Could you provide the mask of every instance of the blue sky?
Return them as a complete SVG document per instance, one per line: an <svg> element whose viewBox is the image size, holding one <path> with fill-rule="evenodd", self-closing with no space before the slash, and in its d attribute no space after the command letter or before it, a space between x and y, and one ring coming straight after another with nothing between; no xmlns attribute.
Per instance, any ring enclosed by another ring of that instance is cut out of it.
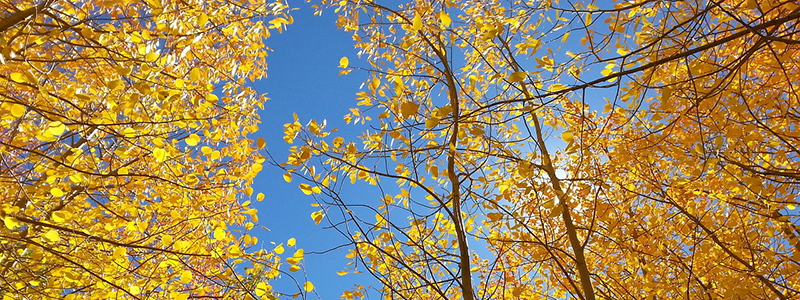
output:
<svg viewBox="0 0 800 300"><path fill-rule="evenodd" d="M313 16L314 10L305 2L299 1L289 4L299 9L291 13L295 22L279 35L276 30L266 42L273 50L268 58L268 77L253 84L258 91L266 93L271 99L260 114L262 122L258 133L251 138L264 137L270 153L280 162L287 158L289 145L283 139L283 124L293 122L293 112L297 114L303 124L312 119L321 121L326 119L329 127L344 127L343 116L349 112L348 108L355 106L355 95L367 74L356 70L345 76L338 75L340 57L348 56L351 66L360 65L350 35L335 26L336 15L328 9L321 16ZM305 275L300 271L293 273L301 285L305 276L313 283L321 299L337 299L345 289L352 289L354 283L367 285L374 281L366 274L339 276L335 272L345 269L347 248L321 255L310 255L309 252L329 250L345 241L336 231L323 229L324 222L316 226L309 215L320 208L311 207L314 198L304 195L297 187L300 182L285 183L281 169L266 166L253 183L254 193L265 193L265 200L255 205L259 212L260 224L269 228L269 232L260 231L257 235L267 249L271 249L270 241L281 243L292 237L297 239L297 246L306 251ZM294 282L289 278L283 278L271 283L280 291L295 292ZM292 249L283 255L291 255Z"/></svg>

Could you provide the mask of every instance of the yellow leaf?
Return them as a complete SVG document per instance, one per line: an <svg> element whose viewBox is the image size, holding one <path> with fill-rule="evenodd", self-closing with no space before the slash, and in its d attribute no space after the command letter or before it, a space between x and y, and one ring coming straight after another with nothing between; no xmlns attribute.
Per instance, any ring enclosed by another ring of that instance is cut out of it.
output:
<svg viewBox="0 0 800 300"><path fill-rule="evenodd" d="M60 237L58 231L54 229L52 229L45 233L44 237L50 241L54 243L60 241Z"/></svg>
<svg viewBox="0 0 800 300"><path fill-rule="evenodd" d="M348 272L346 271L338 271L336 274L340 276L342 276L348 274Z"/></svg>
<svg viewBox="0 0 800 300"><path fill-rule="evenodd" d="M509 75L508 80L510 82L519 82L523 81L526 77L526 73L524 72L514 72Z"/></svg>
<svg viewBox="0 0 800 300"><path fill-rule="evenodd" d="M322 192L320 187L316 186L315 186L311 188L311 191L316 194L320 194Z"/></svg>
<svg viewBox="0 0 800 300"><path fill-rule="evenodd" d="M663 101L667 101L670 99L673 92L673 89L670 87L664 87L661 92L661 97L660 99L663 103Z"/></svg>
<svg viewBox="0 0 800 300"><path fill-rule="evenodd" d="M611 69L605 69L601 71L601 74L604 76L608 76L612 74L613 72L613 70Z"/></svg>
<svg viewBox="0 0 800 300"><path fill-rule="evenodd" d="M200 72L198 68L193 68L190 73L190 79L193 81L198 81L200 78Z"/></svg>
<svg viewBox="0 0 800 300"><path fill-rule="evenodd" d="M490 221L495 222L501 219L502 219L503 215L502 213L488 213L486 216Z"/></svg>
<svg viewBox="0 0 800 300"><path fill-rule="evenodd" d="M265 197L266 196L262 193L258 193L257 196L257 201L259 201L259 202L263 200Z"/></svg>
<svg viewBox="0 0 800 300"><path fill-rule="evenodd" d="M193 276L192 272L188 270L185 270L181 273L180 278L181 276L180 281L183 284L187 284L191 282L193 278Z"/></svg>
<svg viewBox="0 0 800 300"><path fill-rule="evenodd" d="M324 215L321 210L319 211L313 212L311 215L312 218L315 222L318 225L322 219L323 219Z"/></svg>
<svg viewBox="0 0 800 300"><path fill-rule="evenodd" d="M68 212L62 211L57 211L52 213L52 219L57 223L62 223L66 222L70 215Z"/></svg>
<svg viewBox="0 0 800 300"><path fill-rule="evenodd" d="M299 187L301 190L305 195L309 195L313 193L311 186L307 184L300 184Z"/></svg>
<svg viewBox="0 0 800 300"><path fill-rule="evenodd" d="M64 193L61 189L57 188L52 188L50 191L51 194L56 197L61 197L65 194Z"/></svg>
<svg viewBox="0 0 800 300"><path fill-rule="evenodd" d="M266 283L262 282L261 282L257 284L255 292L258 297L261 297L265 295L269 292L270 288Z"/></svg>
<svg viewBox="0 0 800 300"><path fill-rule="evenodd" d="M694 151L699 155L703 155L705 151L703 145L699 143L697 144L695 144Z"/></svg>
<svg viewBox="0 0 800 300"><path fill-rule="evenodd" d="M549 91L554 92L556 92L567 89L567 87L561 84L554 84L549 87Z"/></svg>
<svg viewBox="0 0 800 300"><path fill-rule="evenodd" d="M283 244L279 244L274 250L275 253L279 254L279 255L284 253L285 249L284 250Z"/></svg>
<svg viewBox="0 0 800 300"><path fill-rule="evenodd" d="M211 152L209 156L211 159L216 160L220 159L221 153L220 151L216 150L212 152Z"/></svg>
<svg viewBox="0 0 800 300"><path fill-rule="evenodd" d="M439 121L439 119L437 118L429 118L425 123L426 128L429 129L433 128L438 125Z"/></svg>
<svg viewBox="0 0 800 300"><path fill-rule="evenodd" d="M283 175L283 179L288 183L290 183L292 181L292 177L291 173L286 173Z"/></svg>
<svg viewBox="0 0 800 300"><path fill-rule="evenodd" d="M10 230L14 230L19 227L20 227L19 223L15 218L10 216L6 216L3 220L4 223L6 227Z"/></svg>
<svg viewBox="0 0 800 300"><path fill-rule="evenodd" d="M26 107L24 105L18 104L13 104L11 107L11 112L12 116L17 117L22 117L26 111Z"/></svg>
<svg viewBox="0 0 800 300"><path fill-rule="evenodd" d="M256 142L257 146L257 149L261 149L265 147L265 139L263 137L259 137Z"/></svg>
<svg viewBox="0 0 800 300"><path fill-rule="evenodd" d="M375 215L376 221L375 227L384 227L387 222L387 220L379 213L378 213Z"/></svg>
<svg viewBox="0 0 800 300"><path fill-rule="evenodd" d="M571 132L567 131L564 131L562 134L562 140L564 140L568 144L573 142L574 140L574 136Z"/></svg>
<svg viewBox="0 0 800 300"><path fill-rule="evenodd" d="M415 32L419 31L422 27L422 22L421 17L418 13L413 19L412 24L412 31Z"/></svg>
<svg viewBox="0 0 800 300"><path fill-rule="evenodd" d="M187 145L192 146L196 146L201 139L201 138L199 135L195 134L191 134L186 140Z"/></svg>
<svg viewBox="0 0 800 300"><path fill-rule="evenodd" d="M133 285L135 286L131 286L129 291L130 291L131 294L136 295L140 294L141 292L141 288L137 286Z"/></svg>
<svg viewBox="0 0 800 300"><path fill-rule="evenodd" d="M339 62L339 67L342 68L347 68L349 64L349 59L345 56L346 57L342 57Z"/></svg>
<svg viewBox="0 0 800 300"><path fill-rule="evenodd" d="M209 19L208 15L205 13L201 13L199 17L198 18L197 25L200 27L204 27L207 23Z"/></svg>
<svg viewBox="0 0 800 300"><path fill-rule="evenodd" d="M300 259L301 261L304 257L304 249L297 249L295 253L293 254L292 258L293 258L299 261Z"/></svg>
<svg viewBox="0 0 800 300"><path fill-rule="evenodd" d="M127 128L122 131L123 136L131 138L136 136L136 130L133 128Z"/></svg>
<svg viewBox="0 0 800 300"><path fill-rule="evenodd" d="M440 20L443 26L445 27L449 27L452 21L450 17L445 11L441 11L439 15Z"/></svg>
<svg viewBox="0 0 800 300"><path fill-rule="evenodd" d="M226 235L225 230L221 227L217 227L214 231L214 238L218 240L222 240L224 239Z"/></svg>
<svg viewBox="0 0 800 300"><path fill-rule="evenodd" d="M183 88L185 84L184 80L179 78L180 79L176 79L174 83L176 88Z"/></svg>
<svg viewBox="0 0 800 300"><path fill-rule="evenodd" d="M54 121L49 123L48 131L55 136L61 135L64 131L65 131L66 127L62 122L58 121Z"/></svg>
<svg viewBox="0 0 800 300"><path fill-rule="evenodd" d="M299 266L295 265L291 265L289 268L290 273L291 272L295 272L301 269Z"/></svg>
<svg viewBox="0 0 800 300"><path fill-rule="evenodd" d="M167 155L166 151L162 148L155 148L153 151L153 156L156 158L157 162L162 162L166 160L167 156Z"/></svg>
<svg viewBox="0 0 800 300"><path fill-rule="evenodd" d="M24 74L17 72L15 72L10 74L10 78L14 81L18 83L24 83L28 82L27 78Z"/></svg>
<svg viewBox="0 0 800 300"><path fill-rule="evenodd" d="M304 284L304 288L306 292L312 292L314 290L314 286L311 282L307 282Z"/></svg>
<svg viewBox="0 0 800 300"><path fill-rule="evenodd" d="M616 51L618 54L623 56L629 54L627 53L631 53L627 50L622 48L618 48Z"/></svg>
<svg viewBox="0 0 800 300"><path fill-rule="evenodd" d="M408 118L412 116L416 115L419 108L419 105L413 102L406 102L400 105L400 112L403 117L404 118Z"/></svg>
<svg viewBox="0 0 800 300"><path fill-rule="evenodd" d="M295 246L296 242L296 239L294 238L290 238L287 242L287 246L291 247Z"/></svg>

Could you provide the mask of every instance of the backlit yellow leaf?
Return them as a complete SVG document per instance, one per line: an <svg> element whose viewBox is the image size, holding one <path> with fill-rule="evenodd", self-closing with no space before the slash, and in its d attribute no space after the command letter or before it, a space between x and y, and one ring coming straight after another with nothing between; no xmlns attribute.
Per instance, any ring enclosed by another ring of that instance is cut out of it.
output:
<svg viewBox="0 0 800 300"><path fill-rule="evenodd" d="M257 284L255 292L258 297L261 297L265 295L269 292L270 288L266 283L262 282L261 282Z"/></svg>
<svg viewBox="0 0 800 300"><path fill-rule="evenodd" d="M185 270L181 272L180 278L180 282L183 284L187 284L191 282L193 278L193 276L192 272L188 270Z"/></svg>
<svg viewBox="0 0 800 300"><path fill-rule="evenodd" d="M292 181L292 177L291 173L287 173L283 174L283 179L288 183L290 183Z"/></svg>
<svg viewBox="0 0 800 300"><path fill-rule="evenodd" d="M304 184L300 184L299 187L304 194L309 195L313 193L311 186L307 184L303 183Z"/></svg>
<svg viewBox="0 0 800 300"><path fill-rule="evenodd" d="M167 152L162 148L154 148L153 151L153 155L156 159L157 162L162 162L166 160L167 158Z"/></svg>
<svg viewBox="0 0 800 300"><path fill-rule="evenodd" d="M19 227L20 227L19 223L15 218L10 216L5 216L7 217L4 217L3 221L6 227L10 230L14 230Z"/></svg>
<svg viewBox="0 0 800 300"><path fill-rule="evenodd" d="M127 128L122 131L123 136L131 138L136 136L136 130L132 128Z"/></svg>
<svg viewBox="0 0 800 300"><path fill-rule="evenodd" d="M24 74L17 72L15 72L10 74L10 78L14 81L18 83L25 83L27 82L27 78Z"/></svg>
<svg viewBox="0 0 800 300"><path fill-rule="evenodd" d="M293 254L292 258L293 258L299 261L300 259L301 261L304 257L304 249L297 249L295 253Z"/></svg>
<svg viewBox="0 0 800 300"><path fill-rule="evenodd" d="M320 211L313 212L311 215L312 219L316 222L314 223L318 225L323 218L324 216L323 211L320 210Z"/></svg>
<svg viewBox="0 0 800 300"><path fill-rule="evenodd" d="M287 242L287 246L291 247L295 246L296 242L296 239L294 238L290 238Z"/></svg>
<svg viewBox="0 0 800 300"><path fill-rule="evenodd" d="M339 67L342 68L347 68L349 65L349 59L345 56L346 57L342 57L339 62Z"/></svg>
<svg viewBox="0 0 800 300"><path fill-rule="evenodd" d="M415 32L419 31L422 27L422 22L421 17L418 13L413 19L412 24L412 31Z"/></svg>
<svg viewBox="0 0 800 300"><path fill-rule="evenodd" d="M449 27L451 23L451 19L449 15L444 11L441 11L439 15L440 20L443 26L445 27Z"/></svg>
<svg viewBox="0 0 800 300"><path fill-rule="evenodd" d="M11 107L11 112L12 116L17 117L22 117L26 111L26 107L23 105L14 103Z"/></svg>
<svg viewBox="0 0 800 300"><path fill-rule="evenodd" d="M44 236L49 241L54 243L60 241L60 236L57 230L53 229L52 229L48 231L47 231Z"/></svg>
<svg viewBox="0 0 800 300"><path fill-rule="evenodd" d="M314 290L314 286L311 282L307 282L304 284L304 288L306 292L312 292Z"/></svg>
<svg viewBox="0 0 800 300"><path fill-rule="evenodd" d="M48 131L55 136L61 135L66 129L66 127L62 122L58 121L54 121L49 123Z"/></svg>
<svg viewBox="0 0 800 300"><path fill-rule="evenodd" d="M192 146L196 146L201 139L201 138L199 135L195 134L191 134L186 140L187 145Z"/></svg>
<svg viewBox="0 0 800 300"><path fill-rule="evenodd" d="M205 13L201 13L199 17L198 16L197 25L200 27L204 27L208 22L209 18L207 14Z"/></svg>
<svg viewBox="0 0 800 300"><path fill-rule="evenodd" d="M283 244L279 244L274 250L275 253L279 254L283 254L285 250L283 246Z"/></svg>
<svg viewBox="0 0 800 300"><path fill-rule="evenodd" d="M62 223L66 222L70 215L68 212L62 211L57 211L52 213L52 219L57 223Z"/></svg>
<svg viewBox="0 0 800 300"><path fill-rule="evenodd" d="M60 188L52 188L50 191L51 194L56 197L61 197L65 194L64 193Z"/></svg>
<svg viewBox="0 0 800 300"><path fill-rule="evenodd" d="M197 81L199 80L201 75L199 69L197 68L193 68L190 73L190 79L193 81Z"/></svg>
<svg viewBox="0 0 800 300"><path fill-rule="evenodd" d="M336 274L340 276L342 276L348 274L348 272L346 271L338 271Z"/></svg>
<svg viewBox="0 0 800 300"><path fill-rule="evenodd" d="M574 140L574 136L571 132L567 131L564 131L562 134L562 140L564 140L568 144L573 142Z"/></svg>
<svg viewBox="0 0 800 300"><path fill-rule="evenodd" d="M549 91L554 92L556 92L567 89L567 87L561 84L553 84L549 87Z"/></svg>
<svg viewBox="0 0 800 300"><path fill-rule="evenodd" d="M214 238L218 240L223 240L226 236L225 230L221 227L217 227L214 231Z"/></svg>

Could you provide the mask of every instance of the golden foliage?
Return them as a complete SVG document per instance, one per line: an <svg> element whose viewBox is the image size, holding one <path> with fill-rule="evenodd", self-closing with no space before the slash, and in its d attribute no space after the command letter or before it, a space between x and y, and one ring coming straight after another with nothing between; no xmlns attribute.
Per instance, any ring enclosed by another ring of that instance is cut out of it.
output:
<svg viewBox="0 0 800 300"><path fill-rule="evenodd" d="M284 166L307 181L305 190L319 186L321 193L311 193L324 208L314 216L316 223L327 217L354 245L349 256L353 270L365 269L382 282L381 291L387 299L544 299L570 297L585 299L736 298L785 299L800 297L797 200L800 171L798 119L800 70L800 7L792 1L618 1L614 4L558 1L416 1L391 6L373 1L322 1L340 13L339 25L352 33L355 44L372 69L346 122L371 126L354 142L332 135L335 131L294 122L285 126L287 141L300 141ZM372 201L345 196L342 181L376 186ZM344 293L346 299L360 298L364 289Z"/></svg>
<svg viewBox="0 0 800 300"><path fill-rule="evenodd" d="M280 259L264 250L248 251L258 240L237 228L251 229L257 221L256 210L238 200L253 192L249 186L264 161L246 135L257 130L257 112L265 98L243 83L264 77L267 49L262 41L291 22L282 3L244 0L218 1L45 0L41 1L1 1L0 8L0 212L4 225L0 230L0 295L34 299L122 299L212 297L271 297L272 287L261 281L276 277ZM242 275L238 268L245 260L255 266Z"/></svg>

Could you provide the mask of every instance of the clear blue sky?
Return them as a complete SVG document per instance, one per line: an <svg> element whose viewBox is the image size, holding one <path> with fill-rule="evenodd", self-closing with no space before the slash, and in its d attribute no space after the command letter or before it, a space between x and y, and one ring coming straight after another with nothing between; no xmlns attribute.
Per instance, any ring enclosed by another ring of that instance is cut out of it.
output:
<svg viewBox="0 0 800 300"><path fill-rule="evenodd" d="M280 162L287 158L289 145L283 139L283 124L293 122L293 112L297 114L302 122L327 119L329 128L336 127L344 129L343 116L349 112L348 108L355 107L355 94L366 76L366 72L354 71L344 77L339 75L339 59L343 56L349 57L351 64L357 66L361 61L357 58L350 34L338 29L335 23L336 17L332 10L326 10L322 16L314 16L312 7L303 1L295 1L288 4L299 9L290 13L296 22L280 35L276 30L266 42L273 51L268 58L268 78L255 83L256 90L266 93L271 99L260 114L262 122L259 132L251 138L264 137L270 152ZM335 231L323 229L324 222L316 226L309 215L320 208L311 207L314 198L304 195L297 187L300 182L285 183L281 169L266 166L253 184L254 193L265 193L265 200L255 205L259 212L260 224L269 228L270 232L259 231L258 237L265 247L271 249L270 241L281 243L292 237L297 239L297 247L303 248L306 253L327 250L343 243L345 239ZM365 274L338 276L336 272L345 269L346 248L323 255L306 255L305 270L307 276L322 299L337 299L345 289L352 289L354 282L366 285L375 281ZM292 280L284 277L271 283L277 290L287 292L297 291ZM303 270L294 273L300 285L304 283ZM287 250L284 256L291 256L294 250Z"/></svg>

